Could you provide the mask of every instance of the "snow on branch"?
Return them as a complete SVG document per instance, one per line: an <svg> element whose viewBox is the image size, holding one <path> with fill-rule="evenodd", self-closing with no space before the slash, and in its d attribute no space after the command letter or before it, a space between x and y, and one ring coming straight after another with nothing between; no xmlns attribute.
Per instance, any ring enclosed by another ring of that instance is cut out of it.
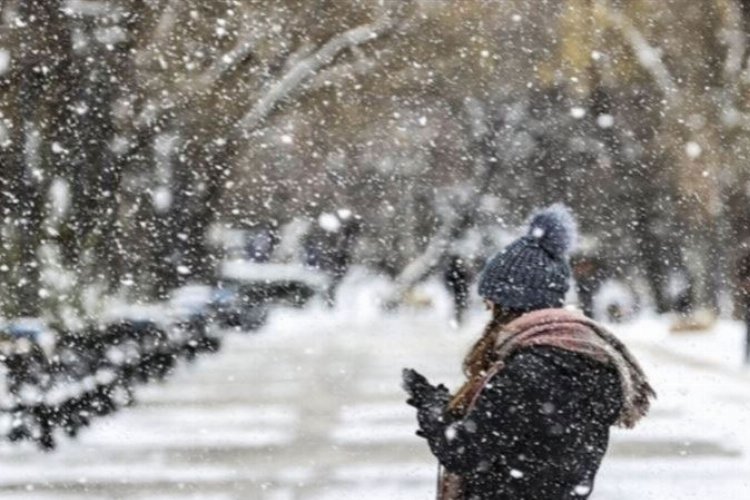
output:
<svg viewBox="0 0 750 500"><path fill-rule="evenodd" d="M461 219L461 211L452 206L445 200L442 212L443 220L437 231L430 240L423 253L411 261L397 276L394 283L394 287L383 301L383 305L388 309L392 309L402 302L408 291L432 272L440 263L455 238L456 229Z"/></svg>
<svg viewBox="0 0 750 500"><path fill-rule="evenodd" d="M721 111L721 117L723 124L729 128L738 127L748 130L748 115L738 109L738 102L741 97L741 85L748 80L747 75L750 70L745 63L747 47L747 37L743 28L743 17L742 8L736 1L731 0L719 3L721 26L716 35L726 48L726 53L723 68L723 85L718 97L718 101Z"/></svg>
<svg viewBox="0 0 750 500"><path fill-rule="evenodd" d="M361 51L356 50L356 60L350 63L332 66L318 73L307 87L312 90L317 90L321 88L332 86L347 80L354 80L357 76L369 73L377 67L380 59L369 58L364 56Z"/></svg>
<svg viewBox="0 0 750 500"><path fill-rule="evenodd" d="M219 58L206 70L194 80L190 82L189 92L191 97L195 94L202 92L212 87L227 75L235 70L246 60L251 56L257 44L258 37L255 31L249 31L242 36L232 49Z"/></svg>
<svg viewBox="0 0 750 500"><path fill-rule="evenodd" d="M669 105L677 105L679 101L679 89L675 83L674 79L661 57L661 51L657 48L650 45L644 35L639 31L628 17L604 2L600 2L598 6L607 21L619 31L632 50L639 63L651 76L664 95Z"/></svg>
<svg viewBox="0 0 750 500"><path fill-rule="evenodd" d="M454 243L476 218L482 196L486 193L498 170L492 140L493 132L488 126L486 112L480 101L474 98L467 98L464 102L464 107L475 149L475 158L474 171L466 185L447 193L443 197L436 200L436 211L441 220L441 224L423 252L409 263L396 277L394 287L383 301L385 308L393 308L402 302L408 291L425 278L440 264Z"/></svg>
<svg viewBox="0 0 750 500"><path fill-rule="evenodd" d="M722 4L721 16L723 25L718 34L721 41L726 47L726 53L723 71L726 82L731 85L736 83L743 69L743 62L746 50L746 36L743 30L742 23L743 16L740 6L735 2L730 1Z"/></svg>
<svg viewBox="0 0 750 500"><path fill-rule="evenodd" d="M329 65L345 50L354 48L377 39L393 30L397 23L391 13L385 12L374 22L353 28L335 36L325 43L316 51L308 57L302 59L290 67L282 77L270 86L247 114L236 125L241 132L254 129L265 120L277 105L284 100L307 79Z"/></svg>
<svg viewBox="0 0 750 500"><path fill-rule="evenodd" d="M228 75L234 71L245 61L252 56L253 52L257 45L257 33L249 31L240 37L233 48L220 57L197 77L183 83L179 92L173 93L173 100L166 106L156 98L150 99L135 121L136 128L141 129L152 126L165 110L177 107L181 109L189 108L194 98L215 86Z"/></svg>
<svg viewBox="0 0 750 500"><path fill-rule="evenodd" d="M180 4L179 0L170 0L163 9L154 29L150 43L165 41L173 31L177 23L177 20Z"/></svg>

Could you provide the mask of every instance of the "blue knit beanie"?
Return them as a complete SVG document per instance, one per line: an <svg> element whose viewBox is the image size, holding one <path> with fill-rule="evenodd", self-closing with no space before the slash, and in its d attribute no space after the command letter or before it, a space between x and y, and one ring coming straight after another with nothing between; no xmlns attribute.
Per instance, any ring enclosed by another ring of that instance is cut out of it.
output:
<svg viewBox="0 0 750 500"><path fill-rule="evenodd" d="M504 308L523 312L540 309L563 306L565 295L569 287L570 271L568 257L577 235L575 220L569 208L562 204L558 203L536 213L531 218L527 235L513 242L489 261L482 272L479 283L479 294L485 299Z"/></svg>

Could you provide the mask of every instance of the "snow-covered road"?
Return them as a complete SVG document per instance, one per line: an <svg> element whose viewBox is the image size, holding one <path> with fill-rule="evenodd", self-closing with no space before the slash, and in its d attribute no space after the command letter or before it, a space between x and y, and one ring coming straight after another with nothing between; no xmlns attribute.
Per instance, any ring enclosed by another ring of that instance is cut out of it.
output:
<svg viewBox="0 0 750 500"><path fill-rule="evenodd" d="M366 309L329 313L322 311L277 311L268 327L256 335L230 334L222 351L178 372L166 385L143 388L137 406L97 423L76 441L63 440L58 451L45 455L28 446L0 447L0 499L134 498L145 499L421 499L433 499L435 466L423 440L414 436L414 418L399 389L400 368L412 365L433 379L455 387L460 379L459 360L476 333L480 332L483 316L478 311L460 332L448 328L443 314L423 313L382 316ZM596 484L594 500L658 500L704 498L750 498L750 373L737 369L705 346L733 345L739 334L738 326L727 323L712 334L674 339L665 334L666 324L657 318L621 328L620 333L640 356L660 395L650 418L635 431L614 431L612 446Z"/></svg>

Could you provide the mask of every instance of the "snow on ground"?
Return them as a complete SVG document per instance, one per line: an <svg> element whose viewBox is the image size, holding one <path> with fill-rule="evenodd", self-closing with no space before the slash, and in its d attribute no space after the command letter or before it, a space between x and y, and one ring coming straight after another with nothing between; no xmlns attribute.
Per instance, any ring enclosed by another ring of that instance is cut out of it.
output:
<svg viewBox="0 0 750 500"><path fill-rule="evenodd" d="M741 365L743 334L740 323L724 321L707 333L668 333L669 318L643 318L628 325L616 327L616 331L638 354L658 393L659 397L651 416L633 431L616 430L613 434L611 452L599 475L596 499L664 498L750 498L750 372Z"/></svg>
<svg viewBox="0 0 750 500"><path fill-rule="evenodd" d="M29 446L0 445L0 498L7 499L316 499L434 499L435 464L423 440L414 436L415 420L399 387L400 368L410 366L454 388L460 383L460 359L485 321L485 313L478 308L458 331L448 326L447 300L436 283L429 283L422 292L433 299L434 307L383 315L375 302L387 285L356 272L341 291L341 304L333 311L318 303L306 310L275 310L267 327L257 334L230 334L222 351L183 369L165 385L143 388L138 405L83 431L79 440L63 440L58 451L46 455ZM614 328L640 357L660 396L650 416L634 431L615 430L592 499L597 500L658 500L703 498L750 498L750 372L740 368L741 325L722 321L711 333L670 335L668 318L647 317Z"/></svg>

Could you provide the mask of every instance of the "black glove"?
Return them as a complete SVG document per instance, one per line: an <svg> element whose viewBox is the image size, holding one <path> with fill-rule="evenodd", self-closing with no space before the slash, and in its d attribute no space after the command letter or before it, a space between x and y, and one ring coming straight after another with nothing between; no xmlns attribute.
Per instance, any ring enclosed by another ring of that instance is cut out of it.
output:
<svg viewBox="0 0 750 500"><path fill-rule="evenodd" d="M416 434L421 437L425 437L430 434L439 432L447 423L444 417L446 407L451 400L451 396L447 388L441 384L436 387L431 385L424 376L411 369L404 369L402 374L403 378L403 387L410 396L406 403L417 408L417 417L420 427Z"/></svg>
<svg viewBox="0 0 750 500"><path fill-rule="evenodd" d="M441 402L444 406L450 399L450 394L447 388L441 384L436 387L431 385L425 377L413 369L404 369L402 373L402 387L410 395L406 402L410 405L419 408L428 404L433 405L437 402Z"/></svg>

